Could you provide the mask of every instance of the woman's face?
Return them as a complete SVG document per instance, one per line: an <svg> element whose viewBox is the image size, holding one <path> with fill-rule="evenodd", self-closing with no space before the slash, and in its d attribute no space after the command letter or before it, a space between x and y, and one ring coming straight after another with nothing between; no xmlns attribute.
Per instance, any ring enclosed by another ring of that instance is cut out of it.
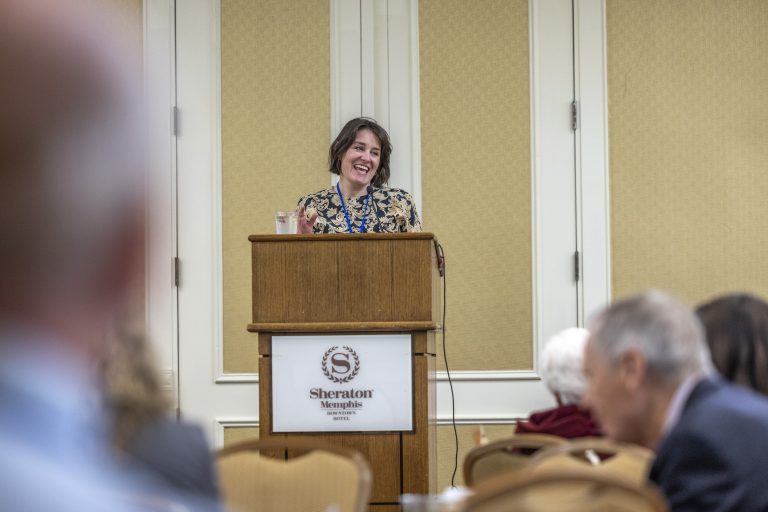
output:
<svg viewBox="0 0 768 512"><path fill-rule="evenodd" d="M381 150L380 142L376 135L369 129L363 128L358 131L356 135L355 140L342 157L341 162L341 179L346 181L350 185L355 188L366 188L372 181L379 167Z"/></svg>

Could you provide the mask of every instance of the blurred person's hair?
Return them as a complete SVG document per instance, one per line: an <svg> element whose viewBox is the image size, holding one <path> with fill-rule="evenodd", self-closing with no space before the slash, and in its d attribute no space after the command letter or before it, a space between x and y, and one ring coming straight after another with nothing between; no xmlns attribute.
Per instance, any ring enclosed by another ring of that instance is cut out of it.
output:
<svg viewBox="0 0 768 512"><path fill-rule="evenodd" d="M145 427L167 414L171 407L171 400L164 392L153 352L141 325L136 321L120 321L115 331L113 339L102 363L101 372L106 405L112 421L112 443L120 451L128 453L133 442Z"/></svg>
<svg viewBox="0 0 768 512"><path fill-rule="evenodd" d="M86 11L70 1L6 0L0 2L0 87L0 221L0 307L23 309L48 304L73 305L79 300L98 301L97 294L118 293L119 284L111 291L106 284L126 279L120 272L129 273L131 257L125 251L143 235L137 227L142 227L144 166L140 137L141 95L141 70L128 64L135 62L126 46L119 45L114 23L98 23L105 15L94 8Z"/></svg>
<svg viewBox="0 0 768 512"><path fill-rule="evenodd" d="M564 330L552 336L548 341L541 354L540 375L550 391L559 399L561 405L578 404L580 401L586 387L586 381L582 368L584 349L589 333L586 329L575 327Z"/></svg>
<svg viewBox="0 0 768 512"><path fill-rule="evenodd" d="M696 311L703 325L715 367L726 379L764 394L768 394L768 304L757 296L744 293L739 293L719 297L699 306Z"/></svg>
<svg viewBox="0 0 768 512"><path fill-rule="evenodd" d="M696 315L682 302L663 292L654 290L617 301L597 316L593 324L591 341L598 350L612 362L617 362L628 350L636 350L645 357L649 376L659 382L674 385L681 383L688 376L711 373L712 367L709 351L704 339L703 329Z"/></svg>

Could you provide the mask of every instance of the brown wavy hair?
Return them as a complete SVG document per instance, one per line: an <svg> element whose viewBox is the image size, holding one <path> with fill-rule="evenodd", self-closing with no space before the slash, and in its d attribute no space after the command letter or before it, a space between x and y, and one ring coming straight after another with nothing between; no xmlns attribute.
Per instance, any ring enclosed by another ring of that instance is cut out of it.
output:
<svg viewBox="0 0 768 512"><path fill-rule="evenodd" d="M715 367L728 380L768 395L768 303L753 295L740 293L720 297L697 307L696 312L703 324Z"/></svg>
<svg viewBox="0 0 768 512"><path fill-rule="evenodd" d="M379 166L372 181L373 186L380 187L388 182L390 175L390 157L392 150L392 146L387 131L382 127L373 119L365 117L359 117L351 120L347 122L331 145L329 151L329 171L334 174L340 175L341 171L341 161L345 153L352 145L355 141L358 132L363 129L368 129L379 139L381 150Z"/></svg>

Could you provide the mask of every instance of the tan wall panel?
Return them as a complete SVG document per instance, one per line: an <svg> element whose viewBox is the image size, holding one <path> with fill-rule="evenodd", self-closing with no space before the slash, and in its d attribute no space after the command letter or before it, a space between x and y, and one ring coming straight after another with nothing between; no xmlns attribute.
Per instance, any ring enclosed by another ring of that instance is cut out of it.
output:
<svg viewBox="0 0 768 512"><path fill-rule="evenodd" d="M610 161L613 296L618 297L651 287L669 289L693 304L722 291L741 289L768 295L768 268L763 261L768 249L768 224L765 213L765 195L768 190L768 2L761 0L647 0L641 1L607 0Z"/></svg>
<svg viewBox="0 0 768 512"><path fill-rule="evenodd" d="M274 211L295 208L299 196L327 187L331 179L327 169L327 153L330 140L329 3L311 0L221 0L221 15L222 241L223 245L224 313L224 367L226 372L257 372L256 335L246 333L246 326L251 320L251 279L249 234L275 233Z"/></svg>
<svg viewBox="0 0 768 512"><path fill-rule="evenodd" d="M421 109L424 228L437 234L446 251L448 289L447 323L449 359L453 370L527 369L532 367L531 290L531 230L529 73L527 1L523 0L420 0L419 5Z"/></svg>
<svg viewBox="0 0 768 512"><path fill-rule="evenodd" d="M224 427L224 447L244 441L251 440L259 440L259 427Z"/></svg>

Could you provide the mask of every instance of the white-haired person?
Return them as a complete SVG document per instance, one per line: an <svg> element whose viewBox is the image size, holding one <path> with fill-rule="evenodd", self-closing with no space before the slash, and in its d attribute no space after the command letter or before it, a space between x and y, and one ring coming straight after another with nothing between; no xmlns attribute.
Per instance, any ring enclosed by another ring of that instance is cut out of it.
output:
<svg viewBox="0 0 768 512"><path fill-rule="evenodd" d="M579 406L586 384L582 369L584 349L589 333L585 328L568 328L551 337L544 348L541 358L540 373L543 380L556 399L557 406L553 408L531 414L528 420L519 422L516 427L516 433L535 433L555 435L566 438L572 438L590 436L601 436L601 431L591 416L590 411Z"/></svg>

